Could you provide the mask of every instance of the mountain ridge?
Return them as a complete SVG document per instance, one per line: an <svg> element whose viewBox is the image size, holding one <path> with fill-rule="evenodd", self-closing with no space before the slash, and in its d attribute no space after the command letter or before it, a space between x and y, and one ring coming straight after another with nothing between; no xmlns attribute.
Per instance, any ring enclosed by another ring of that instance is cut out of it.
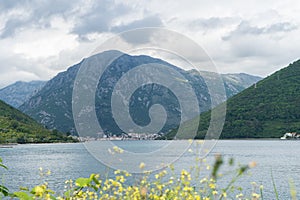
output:
<svg viewBox="0 0 300 200"><path fill-rule="evenodd" d="M80 66L85 60L81 61L81 62L70 67L64 72L60 73L52 79L48 81L43 88L20 107L21 110L49 128L55 128L61 131L66 132L76 133L72 111L72 93L74 81ZM121 76L129 70L141 64L151 63L155 63L169 66L182 74L192 83L193 87L196 87L196 92L200 90L203 94L198 94L199 105L200 105L202 111L208 110L210 106L208 92L203 79L201 76L194 75L189 72L170 64L163 60L144 55L134 56L124 54L110 65L108 70L103 75L104 86L98 85L98 89L95 97L98 120L102 116L106 116L99 122L103 121L104 127L113 131L104 130L108 132L120 132L120 131L111 118L110 103L107 99L109 99L114 85ZM131 98L134 100L133 107L138 105L142 106L141 109L133 108L132 114L135 122L146 125L149 118L145 117L141 117L143 113L140 110L146 111L150 104L152 105L155 101L152 96L159 96L169 103L166 105L173 116L173 118L165 129L170 128L176 122L178 115L176 106L176 102L171 99L171 93L161 87L151 86L149 85L141 88L136 95L141 95L146 102L139 102L141 98L136 97ZM244 88L236 85L228 80L227 79L226 91L228 96L231 96ZM157 89L157 94L155 95L154 87ZM146 75L143 79L147 79ZM256 78L252 83L256 82ZM161 102L163 100L157 100Z"/></svg>
<svg viewBox="0 0 300 200"><path fill-rule="evenodd" d="M17 108L30 98L32 96L35 94L45 85L46 81L34 81L26 82L22 81L18 81L1 89L0 90L0 99L10 105L16 108Z"/></svg>

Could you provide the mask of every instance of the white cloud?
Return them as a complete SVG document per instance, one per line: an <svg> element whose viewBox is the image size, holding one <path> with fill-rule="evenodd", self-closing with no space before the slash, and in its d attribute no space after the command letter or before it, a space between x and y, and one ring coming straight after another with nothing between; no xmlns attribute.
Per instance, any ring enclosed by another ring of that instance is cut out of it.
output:
<svg viewBox="0 0 300 200"><path fill-rule="evenodd" d="M201 1L197 0L175 1L170 0L160 1L117 0L113 1L107 0L75 0L71 2L67 0L39 1L12 0L1 2L0 7L0 87L19 80L48 79L87 56L100 44L110 37L120 32L135 28L159 26L171 29L189 37L204 48L217 65L219 71L224 73L245 72L265 76L299 58L300 46L300 27L300 4L297 0L277 1L272 0L260 1L239 1L235 0L225 1ZM126 38L128 43L150 42L152 36L149 34L142 37ZM170 45L182 45L176 41L172 42L160 41L165 42L166 48ZM191 50L190 59L202 61ZM186 50L183 44L182 50Z"/></svg>

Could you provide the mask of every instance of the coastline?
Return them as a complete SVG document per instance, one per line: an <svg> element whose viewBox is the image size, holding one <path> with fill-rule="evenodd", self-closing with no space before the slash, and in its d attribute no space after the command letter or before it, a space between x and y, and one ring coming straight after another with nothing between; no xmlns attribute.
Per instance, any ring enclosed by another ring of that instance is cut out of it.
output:
<svg viewBox="0 0 300 200"><path fill-rule="evenodd" d="M0 144L0 148L12 148L17 145L19 144L15 143L8 143L6 144Z"/></svg>
<svg viewBox="0 0 300 200"><path fill-rule="evenodd" d="M117 141L119 142L124 141L128 142L137 141L173 141L171 140L153 140L149 139L139 140L118 140L110 139L112 140L107 139L105 140L91 140L87 141L71 142L62 142L44 143L24 143L20 144L16 143L8 143L0 144L0 148L13 148L14 146L21 145L32 145L55 144L76 144L81 143L83 144L87 142L96 141L113 141L111 142ZM294 139L289 139L283 140L279 138L234 138L226 139L222 138L223 139L194 139L191 141L202 141L204 142L206 140L225 141L298 141ZM190 141L190 139L176 139L178 140L173 140L176 141Z"/></svg>

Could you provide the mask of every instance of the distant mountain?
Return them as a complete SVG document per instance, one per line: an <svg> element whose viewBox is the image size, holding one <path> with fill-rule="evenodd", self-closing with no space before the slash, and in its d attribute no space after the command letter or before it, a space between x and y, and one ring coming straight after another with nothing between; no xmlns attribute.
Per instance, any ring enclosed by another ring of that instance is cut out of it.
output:
<svg viewBox="0 0 300 200"><path fill-rule="evenodd" d="M188 82L194 90L198 100L200 111L208 111L211 107L210 97L204 80L196 70L185 71L162 60L143 55L139 56L132 56L124 54L108 66L107 70L103 74L97 88L95 96L95 104L97 116L100 124L106 134L119 134L123 132L118 126L115 121L112 113L111 102L111 96L115 86L119 79L130 70L142 64L158 64L168 66L176 72L182 75ZM59 74L45 84L43 88L20 107L21 110L49 128L54 128L64 132L76 133L73 119L72 106L72 94L74 81L81 64L85 61L83 61L71 67L66 71ZM163 86L155 84L147 84L136 90L130 100L130 113L135 123L144 126L150 122L150 118L147 114L150 107L155 104L162 104L168 114L168 118L161 132L166 132L170 129L175 127L180 121L180 105L178 101L170 90ZM228 96L234 95L257 81L260 78L243 74L232 74L230 75L221 75L225 83L225 89ZM151 77L153 72L150 70L134 79L138 80L147 80ZM117 52L113 51L108 51L93 56L96 60ZM170 78L174 78L182 85L187 84L184 80L173 74ZM211 73L207 73L212 79L218 76L217 74ZM126 91L129 87L130 83L123 84ZM184 95L186 91L182 90ZM187 100L190 97L186 95Z"/></svg>
<svg viewBox="0 0 300 200"><path fill-rule="evenodd" d="M278 138L288 132L300 132L300 60L299 60L278 71L254 85L246 89L240 93L227 100L227 108L225 124L220 138ZM197 138L202 138L205 136L208 126L210 118L210 110L200 116L200 126ZM170 138L176 132L172 131L169 135ZM199 123L195 120L188 123ZM187 124L185 129L188 130Z"/></svg>
<svg viewBox="0 0 300 200"><path fill-rule="evenodd" d="M31 118L11 106L0 100L0 144L7 143L38 143L61 142L72 142L74 139L69 138L55 130L51 131L46 129Z"/></svg>
<svg viewBox="0 0 300 200"><path fill-rule="evenodd" d="M223 79L224 85L226 92L227 98L237 94L255 83L261 80L262 80L262 78L258 76L255 76L244 73L237 73L235 74L221 74L221 78ZM201 76L206 77L209 79L216 78L218 77L218 74L212 72L202 71L201 72ZM190 73L197 73L200 75L198 72L195 72L195 70L192 70L188 72Z"/></svg>
<svg viewBox="0 0 300 200"><path fill-rule="evenodd" d="M260 77L247 74L243 73L239 73L237 74L223 74L221 75L224 81L225 86L227 95L227 97L230 97L237 94L255 83L263 79Z"/></svg>
<svg viewBox="0 0 300 200"><path fill-rule="evenodd" d="M5 88L0 89L0 100L2 100L8 104L16 108L17 108L24 103L31 97L39 91L46 83L46 81L33 81L27 82L19 81L15 83L5 87Z"/></svg>

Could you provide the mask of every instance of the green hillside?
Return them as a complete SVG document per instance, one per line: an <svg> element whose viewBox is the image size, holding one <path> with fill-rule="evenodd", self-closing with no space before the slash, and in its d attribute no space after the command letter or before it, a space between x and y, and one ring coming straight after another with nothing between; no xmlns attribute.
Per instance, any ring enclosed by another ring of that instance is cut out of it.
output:
<svg viewBox="0 0 300 200"><path fill-rule="evenodd" d="M225 124L220 138L277 138L281 136L286 132L300 132L300 60L299 60L280 70L238 94L227 100L227 108ZM210 110L200 116L199 130L196 138L204 138L207 130L210 118ZM190 123L199 123L195 120L185 124L187 132ZM176 131L172 131L167 137L173 137Z"/></svg>
<svg viewBox="0 0 300 200"><path fill-rule="evenodd" d="M34 143L65 142L71 142L74 140L68 137L67 137L56 131L50 131L46 129L29 117L22 113L16 109L8 105L2 101L0 101L0 143Z"/></svg>

